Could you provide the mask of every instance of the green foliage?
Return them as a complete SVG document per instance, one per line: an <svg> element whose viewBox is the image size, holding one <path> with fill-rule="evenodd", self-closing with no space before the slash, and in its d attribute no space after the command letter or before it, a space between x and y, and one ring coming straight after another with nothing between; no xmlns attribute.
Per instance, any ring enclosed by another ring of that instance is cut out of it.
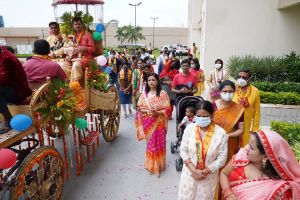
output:
<svg viewBox="0 0 300 200"><path fill-rule="evenodd" d="M274 83L270 82L252 82L251 84L258 88L260 90L266 92L294 92L300 94L300 83L290 82L278 82Z"/></svg>
<svg viewBox="0 0 300 200"><path fill-rule="evenodd" d="M283 61L283 65L287 71L289 79L289 81L298 82L300 82L300 56L295 53L296 52L291 52L290 55L285 55L285 58L283 58L282 63Z"/></svg>
<svg viewBox="0 0 300 200"><path fill-rule="evenodd" d="M294 52L290 52L292 53L283 57L265 56L267 57L256 57L251 55L241 56L233 56L230 58L228 63L229 73L232 77L236 77L240 69L248 69L252 72L254 81L280 82L285 82L283 81L292 82L300 82L300 56Z"/></svg>
<svg viewBox="0 0 300 200"><path fill-rule="evenodd" d="M43 120L55 120L55 124L59 126L65 126L71 123L73 119L73 111L76 106L75 99L75 98L71 90L67 84L59 79L55 79L50 83L48 94L45 99L45 103L44 107L38 109L38 112L40 112L43 118Z"/></svg>
<svg viewBox="0 0 300 200"><path fill-rule="evenodd" d="M295 140L293 145L291 146L293 151L295 152L296 157L299 162L300 160L300 142Z"/></svg>
<svg viewBox="0 0 300 200"><path fill-rule="evenodd" d="M127 25L129 26L118 27L115 37L117 38L117 40L121 42L121 44L126 40L131 43L137 42L138 40L145 39L145 37L141 34L142 28L138 26L135 29L135 27L131 25Z"/></svg>
<svg viewBox="0 0 300 200"><path fill-rule="evenodd" d="M24 58L31 57L33 55L31 54L17 54L15 55L19 58Z"/></svg>
<svg viewBox="0 0 300 200"><path fill-rule="evenodd" d="M89 27L92 23L93 21L93 17L87 13L88 14L81 12L83 11L77 11L79 12L74 11L73 13L71 12L67 12L63 13L63 14L60 18L61 23L60 28L62 33L67 35L71 35L75 32L74 31L72 23L72 19L75 17L78 17L82 19L84 25L87 30L90 31Z"/></svg>
<svg viewBox="0 0 300 200"><path fill-rule="evenodd" d="M260 91L260 97L261 103L279 104L290 105L300 105L300 94L296 93L288 92L278 92L280 93L266 92Z"/></svg>
<svg viewBox="0 0 300 200"><path fill-rule="evenodd" d="M271 130L272 130L280 134L291 146L296 155L297 158L300 162L300 124L298 123L292 123L281 121L271 121Z"/></svg>
<svg viewBox="0 0 300 200"><path fill-rule="evenodd" d="M87 77L88 75L88 86L97 90L104 92L106 92L108 85L108 81L106 75L99 70L99 66L96 61L91 61L89 65L88 72Z"/></svg>

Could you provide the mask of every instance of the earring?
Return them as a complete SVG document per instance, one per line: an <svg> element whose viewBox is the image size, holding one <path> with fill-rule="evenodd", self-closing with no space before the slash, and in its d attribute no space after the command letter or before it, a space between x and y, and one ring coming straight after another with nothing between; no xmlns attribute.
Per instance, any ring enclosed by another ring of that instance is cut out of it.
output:
<svg viewBox="0 0 300 200"><path fill-rule="evenodd" d="M262 167L265 168L266 167L266 163L268 159L263 159L262 162Z"/></svg>

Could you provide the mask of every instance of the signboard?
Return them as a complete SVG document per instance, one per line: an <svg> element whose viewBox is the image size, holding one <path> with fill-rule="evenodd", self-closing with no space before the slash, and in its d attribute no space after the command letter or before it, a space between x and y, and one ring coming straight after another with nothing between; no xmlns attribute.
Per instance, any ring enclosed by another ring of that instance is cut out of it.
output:
<svg viewBox="0 0 300 200"><path fill-rule="evenodd" d="M30 45L16 45L17 49L17 53L20 54L32 54L32 46Z"/></svg>
<svg viewBox="0 0 300 200"><path fill-rule="evenodd" d="M6 40L5 38L0 38L0 45L7 45Z"/></svg>

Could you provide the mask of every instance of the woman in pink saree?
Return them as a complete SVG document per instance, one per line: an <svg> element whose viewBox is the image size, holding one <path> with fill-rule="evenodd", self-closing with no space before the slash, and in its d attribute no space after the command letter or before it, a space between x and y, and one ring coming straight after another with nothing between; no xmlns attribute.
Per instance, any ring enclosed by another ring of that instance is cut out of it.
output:
<svg viewBox="0 0 300 200"><path fill-rule="evenodd" d="M300 166L294 154L288 144L279 134L269 130L265 130L263 131L253 132L248 145L237 153L221 172L220 179L224 199L229 200L284 200L300 200Z"/></svg>
<svg viewBox="0 0 300 200"><path fill-rule="evenodd" d="M166 137L167 131L168 115L170 111L170 104L169 98L166 92L161 89L159 82L159 78L157 74L151 74L148 78L146 85L145 92L141 94L138 103L138 110L136 116L136 125L137 137L139 141L145 139L147 143L146 156L146 160L144 166L151 174L155 173L159 177L160 171L164 170L166 166Z"/></svg>

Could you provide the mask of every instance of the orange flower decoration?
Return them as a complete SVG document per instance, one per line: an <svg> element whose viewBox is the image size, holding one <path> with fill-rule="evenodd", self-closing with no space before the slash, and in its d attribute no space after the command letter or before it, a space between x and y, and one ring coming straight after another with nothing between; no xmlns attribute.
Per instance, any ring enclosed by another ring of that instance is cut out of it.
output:
<svg viewBox="0 0 300 200"><path fill-rule="evenodd" d="M60 101L58 102L57 103L57 107L59 108L64 104L62 103L64 102Z"/></svg>

